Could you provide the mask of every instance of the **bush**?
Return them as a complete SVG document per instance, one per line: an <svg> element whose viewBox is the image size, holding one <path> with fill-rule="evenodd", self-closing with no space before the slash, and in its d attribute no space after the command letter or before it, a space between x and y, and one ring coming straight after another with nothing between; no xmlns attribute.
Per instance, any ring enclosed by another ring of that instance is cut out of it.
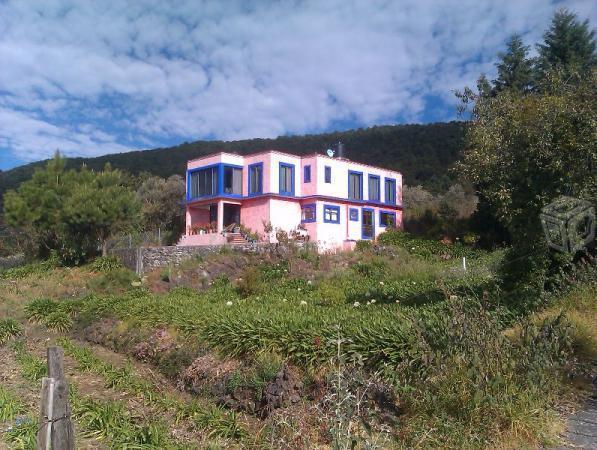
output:
<svg viewBox="0 0 597 450"><path fill-rule="evenodd" d="M15 319L11 318L0 319L0 346L5 344L8 341L22 334L23 330L22 326Z"/></svg>
<svg viewBox="0 0 597 450"><path fill-rule="evenodd" d="M101 272L104 273L109 272L113 270L118 269L123 267L119 260L113 256L104 256L100 257L96 257L93 261L89 266L90 270L97 272Z"/></svg>
<svg viewBox="0 0 597 450"><path fill-rule="evenodd" d="M103 273L99 276L90 279L87 283L88 288L96 292L115 292L124 291L130 289L133 282L138 281L138 276L133 272L125 268L119 268Z"/></svg>

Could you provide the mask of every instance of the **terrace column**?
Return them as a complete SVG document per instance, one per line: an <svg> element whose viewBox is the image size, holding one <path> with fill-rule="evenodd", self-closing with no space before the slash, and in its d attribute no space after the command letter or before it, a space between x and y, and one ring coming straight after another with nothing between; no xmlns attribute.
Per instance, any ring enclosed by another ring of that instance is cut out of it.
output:
<svg viewBox="0 0 597 450"><path fill-rule="evenodd" d="M186 235L190 235L191 233L191 226L192 228L190 208L187 204L186 209L186 229L185 233Z"/></svg>
<svg viewBox="0 0 597 450"><path fill-rule="evenodd" d="M224 209L224 203L223 201L219 201L217 205L217 231L218 233L222 233L223 231Z"/></svg>

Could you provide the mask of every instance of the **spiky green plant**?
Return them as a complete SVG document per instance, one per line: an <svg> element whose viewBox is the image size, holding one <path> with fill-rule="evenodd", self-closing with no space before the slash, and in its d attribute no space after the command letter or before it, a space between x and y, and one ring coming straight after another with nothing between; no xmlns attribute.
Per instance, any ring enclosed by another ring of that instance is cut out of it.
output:
<svg viewBox="0 0 597 450"><path fill-rule="evenodd" d="M25 305L24 309L27 318L30 322L35 323L42 323L46 318L50 314L58 307L58 303L50 299L46 298L40 298L32 301Z"/></svg>
<svg viewBox="0 0 597 450"><path fill-rule="evenodd" d="M22 342L16 342L13 346L13 351L14 349L16 359L20 366L22 376L30 381L38 381L45 376L47 376L47 365L43 360L29 353Z"/></svg>
<svg viewBox="0 0 597 450"><path fill-rule="evenodd" d="M36 421L30 417L26 417L14 426L6 430L3 435L4 440L10 444L10 448L16 450L31 450L36 448L36 436L38 428L38 425Z"/></svg>
<svg viewBox="0 0 597 450"><path fill-rule="evenodd" d="M0 346L5 344L9 340L13 338L22 334L23 329L20 323L18 323L15 319L11 318L0 319Z"/></svg>
<svg viewBox="0 0 597 450"><path fill-rule="evenodd" d="M20 399L14 394L2 386L0 386L0 422L12 421L16 417L21 414L25 412L26 408Z"/></svg>

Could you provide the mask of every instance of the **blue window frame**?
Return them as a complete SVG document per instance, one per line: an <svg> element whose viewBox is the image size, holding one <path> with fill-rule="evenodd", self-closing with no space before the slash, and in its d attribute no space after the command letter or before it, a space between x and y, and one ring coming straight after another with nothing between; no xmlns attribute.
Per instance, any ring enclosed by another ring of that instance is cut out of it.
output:
<svg viewBox="0 0 597 450"><path fill-rule="evenodd" d="M284 195L294 196L295 192L294 186L295 182L294 176L294 170L295 166L292 164L284 163L280 162L279 167L279 194Z"/></svg>
<svg viewBox="0 0 597 450"><path fill-rule="evenodd" d="M324 204L324 210L323 219L324 223L329 223L340 224L340 207L338 206Z"/></svg>
<svg viewBox="0 0 597 450"><path fill-rule="evenodd" d="M395 205L396 203L396 180L391 178L385 178L385 202L386 204Z"/></svg>
<svg viewBox="0 0 597 450"><path fill-rule="evenodd" d="M352 200L363 201L363 173L361 172L348 170L348 198Z"/></svg>
<svg viewBox="0 0 597 450"><path fill-rule="evenodd" d="M357 208L350 208L349 213L349 217L350 221L358 221L359 219L359 212Z"/></svg>
<svg viewBox="0 0 597 450"><path fill-rule="evenodd" d="M220 164L214 164L216 165L207 166L191 170L188 171L188 177L187 198L190 199L213 196L217 195L220 191L219 187L220 183Z"/></svg>
<svg viewBox="0 0 597 450"><path fill-rule="evenodd" d="M373 239L375 236L375 216L373 208L362 208L361 233L362 239Z"/></svg>
<svg viewBox="0 0 597 450"><path fill-rule="evenodd" d="M312 204L301 205L301 222L304 223L316 222L316 204Z"/></svg>
<svg viewBox="0 0 597 450"><path fill-rule="evenodd" d="M329 166L325 166L324 174L325 182L326 183L331 183L331 167Z"/></svg>
<svg viewBox="0 0 597 450"><path fill-rule="evenodd" d="M258 163L250 164L248 167L248 174L249 172L248 181L248 192L249 196L263 194L263 162Z"/></svg>
<svg viewBox="0 0 597 450"><path fill-rule="evenodd" d="M305 167L304 165L304 183L310 183L311 181L311 167L310 165L306 165Z"/></svg>
<svg viewBox="0 0 597 450"><path fill-rule="evenodd" d="M379 213L379 223L380 227L395 227L396 225L396 213L393 211L386 211L380 210Z"/></svg>
<svg viewBox="0 0 597 450"><path fill-rule="evenodd" d="M380 177L377 175L369 175L368 180L368 197L369 201L380 202L381 198L380 197Z"/></svg>

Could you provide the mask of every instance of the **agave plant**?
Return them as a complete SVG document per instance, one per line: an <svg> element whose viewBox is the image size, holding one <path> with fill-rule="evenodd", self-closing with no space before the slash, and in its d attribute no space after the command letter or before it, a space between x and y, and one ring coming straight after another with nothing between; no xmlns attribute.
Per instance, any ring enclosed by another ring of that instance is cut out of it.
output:
<svg viewBox="0 0 597 450"><path fill-rule="evenodd" d="M0 319L0 345L4 344L9 340L17 336L21 335L23 330L21 325L14 319L10 318L6 318L4 319Z"/></svg>

